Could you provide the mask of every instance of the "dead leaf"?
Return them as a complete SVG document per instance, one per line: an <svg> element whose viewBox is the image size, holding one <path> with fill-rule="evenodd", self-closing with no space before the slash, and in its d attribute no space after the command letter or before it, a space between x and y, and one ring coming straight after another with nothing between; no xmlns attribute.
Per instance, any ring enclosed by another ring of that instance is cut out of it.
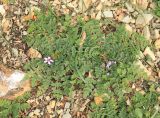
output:
<svg viewBox="0 0 160 118"><path fill-rule="evenodd" d="M126 99L128 100L126 102L128 106L131 106L131 102L130 99Z"/></svg>
<svg viewBox="0 0 160 118"><path fill-rule="evenodd" d="M32 20L36 20L37 18L37 16L33 15L32 18Z"/></svg>
<svg viewBox="0 0 160 118"><path fill-rule="evenodd" d="M2 26L3 32L7 33L9 31L10 27L9 28L10 22L10 21L4 18L2 21Z"/></svg>
<svg viewBox="0 0 160 118"><path fill-rule="evenodd" d="M86 31L82 32L82 35L80 43L80 47L82 47L86 38L86 32L84 32Z"/></svg>
<svg viewBox="0 0 160 118"><path fill-rule="evenodd" d="M97 106L98 105L99 105L103 103L103 99L102 96L96 96L95 98L94 96L94 100Z"/></svg>
<svg viewBox="0 0 160 118"><path fill-rule="evenodd" d="M122 9L117 9L115 12L115 19L119 21L123 21L121 20L124 18L126 10L125 12L125 9L120 8Z"/></svg>
<svg viewBox="0 0 160 118"><path fill-rule="evenodd" d="M21 17L21 18L23 21L36 20L38 18L34 15L34 11L32 11L27 15Z"/></svg>
<svg viewBox="0 0 160 118"><path fill-rule="evenodd" d="M89 16L85 15L83 18L84 21L88 21L89 20Z"/></svg>
<svg viewBox="0 0 160 118"><path fill-rule="evenodd" d="M90 71L88 77L91 78L92 76L91 72Z"/></svg>
<svg viewBox="0 0 160 118"><path fill-rule="evenodd" d="M27 56L31 58L42 58L42 54L41 56L40 51L39 53L36 49L30 48L27 52Z"/></svg>
<svg viewBox="0 0 160 118"><path fill-rule="evenodd" d="M82 106L81 105L80 111L83 112L86 108L87 105L90 101L88 98Z"/></svg>

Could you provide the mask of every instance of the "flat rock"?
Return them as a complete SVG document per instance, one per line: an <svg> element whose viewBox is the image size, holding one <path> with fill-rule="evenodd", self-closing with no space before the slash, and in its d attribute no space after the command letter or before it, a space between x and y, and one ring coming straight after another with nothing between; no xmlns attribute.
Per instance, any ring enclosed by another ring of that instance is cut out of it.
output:
<svg viewBox="0 0 160 118"><path fill-rule="evenodd" d="M132 32L133 31L132 27L128 24L125 24L125 27L127 31Z"/></svg>
<svg viewBox="0 0 160 118"><path fill-rule="evenodd" d="M144 55L142 51L140 51L139 55L137 55L138 60L139 59L143 59L144 57Z"/></svg>
<svg viewBox="0 0 160 118"><path fill-rule="evenodd" d="M156 49L160 49L160 39L159 39L155 41L155 45Z"/></svg>
<svg viewBox="0 0 160 118"><path fill-rule="evenodd" d="M125 16L121 21L125 23L130 23L132 19L130 16Z"/></svg>
<svg viewBox="0 0 160 118"><path fill-rule="evenodd" d="M144 66L140 60L139 60L134 64L138 66L139 66L140 70L141 68L149 77L151 74L151 72Z"/></svg>
<svg viewBox="0 0 160 118"><path fill-rule="evenodd" d="M107 17L112 18L113 18L113 12L109 10L103 12L105 18L109 18Z"/></svg>
<svg viewBox="0 0 160 118"><path fill-rule="evenodd" d="M84 1L80 0L79 1L78 5L79 3L79 10L82 12L86 11L91 5L92 1L93 0L82 0Z"/></svg>
<svg viewBox="0 0 160 118"><path fill-rule="evenodd" d="M147 55L149 55L154 62L156 59L155 55L154 55L153 51L150 51L152 50L148 47L147 46L143 54L146 56Z"/></svg>
<svg viewBox="0 0 160 118"><path fill-rule="evenodd" d="M40 110L38 109L37 108L34 112L35 115L40 115Z"/></svg>
<svg viewBox="0 0 160 118"><path fill-rule="evenodd" d="M9 95L5 97L8 99L12 98L11 99L14 97L18 97L15 95L20 95L17 93L22 92L20 91L18 92L18 90L16 94L16 91L14 95L11 95L7 94L9 92L13 90L14 89L21 87L22 87L24 92L26 90L25 87L29 87L31 86L29 85L27 85L27 83L26 83L28 80L22 82L23 78L24 80L25 74L25 73L21 71L17 70L12 70L2 65L0 65L0 71L1 69L0 74L0 97L4 97L2 96L7 95L5 94ZM24 87L24 84L26 84L26 85Z"/></svg>
<svg viewBox="0 0 160 118"><path fill-rule="evenodd" d="M3 5L0 5L0 13L3 17L4 16L6 12Z"/></svg>
<svg viewBox="0 0 160 118"><path fill-rule="evenodd" d="M54 108L56 104L56 101L52 100L49 105L51 107L49 108Z"/></svg>
<svg viewBox="0 0 160 118"><path fill-rule="evenodd" d="M46 96L45 99L48 101L51 99L50 96Z"/></svg>
<svg viewBox="0 0 160 118"><path fill-rule="evenodd" d="M155 29L154 32L154 37L152 38L158 39L160 36L159 29Z"/></svg>
<svg viewBox="0 0 160 118"><path fill-rule="evenodd" d="M149 0L137 0L137 3L139 7L145 10L145 8L146 10L149 4Z"/></svg>
<svg viewBox="0 0 160 118"><path fill-rule="evenodd" d="M69 109L70 107L70 103L68 102L66 102L65 107L65 109Z"/></svg>
<svg viewBox="0 0 160 118"><path fill-rule="evenodd" d="M159 59L160 57L160 52L158 52L160 51L156 52L156 55Z"/></svg>
<svg viewBox="0 0 160 118"><path fill-rule="evenodd" d="M146 39L150 41L152 40L150 39L151 37L150 31L148 26L145 26L143 30L143 34Z"/></svg>
<svg viewBox="0 0 160 118"><path fill-rule="evenodd" d="M61 117L63 118L72 118L71 114L68 112Z"/></svg>
<svg viewBox="0 0 160 118"><path fill-rule="evenodd" d="M53 111L51 107L50 106L49 104L46 108L47 108L48 113L53 113Z"/></svg>
<svg viewBox="0 0 160 118"><path fill-rule="evenodd" d="M96 16L96 19L99 20L100 20L102 15L101 11L99 11Z"/></svg>
<svg viewBox="0 0 160 118"><path fill-rule="evenodd" d="M23 35L27 35L28 34L27 31L23 31L22 33Z"/></svg>
<svg viewBox="0 0 160 118"><path fill-rule="evenodd" d="M97 12L98 11L102 10L103 6L101 2L100 2L96 8Z"/></svg>
<svg viewBox="0 0 160 118"><path fill-rule="evenodd" d="M134 12L134 9L131 4L127 3L125 3L125 5L128 11L130 12Z"/></svg>
<svg viewBox="0 0 160 118"><path fill-rule="evenodd" d="M16 48L12 48L12 52L15 57L18 57L19 52L18 51Z"/></svg>
<svg viewBox="0 0 160 118"><path fill-rule="evenodd" d="M92 2L92 0L83 0L83 1L85 5L86 9L88 9Z"/></svg>
<svg viewBox="0 0 160 118"><path fill-rule="evenodd" d="M152 14L139 14L136 20L136 26L139 27L145 27L143 26L148 25L151 20L152 20L153 16Z"/></svg>
<svg viewBox="0 0 160 118"><path fill-rule="evenodd" d="M149 4L149 0L131 0L132 4L133 4L141 8L141 9L145 9L143 10L147 9L147 8Z"/></svg>

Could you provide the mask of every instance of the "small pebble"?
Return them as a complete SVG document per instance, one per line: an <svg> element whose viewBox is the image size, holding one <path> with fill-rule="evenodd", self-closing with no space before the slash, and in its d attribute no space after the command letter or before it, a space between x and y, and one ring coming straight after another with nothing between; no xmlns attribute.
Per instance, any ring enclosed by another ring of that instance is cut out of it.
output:
<svg viewBox="0 0 160 118"><path fill-rule="evenodd" d="M126 23L130 23L132 19L130 16L125 16L122 20L122 22Z"/></svg>
<svg viewBox="0 0 160 118"><path fill-rule="evenodd" d="M29 113L29 117L31 117L35 114L32 112L31 112Z"/></svg>
<svg viewBox="0 0 160 118"><path fill-rule="evenodd" d="M133 31L132 27L128 24L126 24L125 27L127 31L132 32Z"/></svg>
<svg viewBox="0 0 160 118"><path fill-rule="evenodd" d="M126 2L125 6L126 6L129 12L134 12L134 10L131 4L130 4Z"/></svg>
<svg viewBox="0 0 160 118"><path fill-rule="evenodd" d="M109 18L107 17L112 18L113 18L113 14L112 11L108 10L109 11L104 11L103 13L105 18Z"/></svg>
<svg viewBox="0 0 160 118"><path fill-rule="evenodd" d="M53 111L51 107L49 106L47 106L47 109L48 113L53 113Z"/></svg>
<svg viewBox="0 0 160 118"><path fill-rule="evenodd" d="M62 114L63 112L63 110L61 109L59 110L57 110L58 115L59 114Z"/></svg>
<svg viewBox="0 0 160 118"><path fill-rule="evenodd" d="M37 108L34 112L35 115L39 116L40 114L40 110L38 109Z"/></svg>
<svg viewBox="0 0 160 118"><path fill-rule="evenodd" d="M150 37L151 38L150 30L148 26L145 26L143 30L143 34L146 39L150 41L151 41Z"/></svg>
<svg viewBox="0 0 160 118"><path fill-rule="evenodd" d="M160 49L160 39L159 39L155 41L155 45L156 49Z"/></svg>
<svg viewBox="0 0 160 118"><path fill-rule="evenodd" d="M23 35L27 35L28 34L27 31L23 31Z"/></svg>
<svg viewBox="0 0 160 118"><path fill-rule="evenodd" d="M28 1L33 5L38 5L38 2L37 2L33 0Z"/></svg>
<svg viewBox="0 0 160 118"><path fill-rule="evenodd" d="M71 118L71 114L67 113L63 115L62 118Z"/></svg>
<svg viewBox="0 0 160 118"><path fill-rule="evenodd" d="M53 108L55 107L56 103L56 101L52 100L49 104L50 107Z"/></svg>
<svg viewBox="0 0 160 118"><path fill-rule="evenodd" d="M68 102L66 102L65 107L65 109L69 109L70 107L70 103Z"/></svg>
<svg viewBox="0 0 160 118"><path fill-rule="evenodd" d="M160 34L158 29L155 29L154 32L154 38L157 39L160 37Z"/></svg>
<svg viewBox="0 0 160 118"><path fill-rule="evenodd" d="M46 100L49 101L51 99L50 96L46 96Z"/></svg>

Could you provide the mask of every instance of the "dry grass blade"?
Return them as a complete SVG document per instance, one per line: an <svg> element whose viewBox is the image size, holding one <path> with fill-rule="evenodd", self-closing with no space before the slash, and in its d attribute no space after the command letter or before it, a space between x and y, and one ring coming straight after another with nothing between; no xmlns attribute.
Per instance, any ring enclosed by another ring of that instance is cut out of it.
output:
<svg viewBox="0 0 160 118"><path fill-rule="evenodd" d="M80 47L82 47L85 41L86 37L86 32L84 32L86 31L82 32L82 35L80 43Z"/></svg>

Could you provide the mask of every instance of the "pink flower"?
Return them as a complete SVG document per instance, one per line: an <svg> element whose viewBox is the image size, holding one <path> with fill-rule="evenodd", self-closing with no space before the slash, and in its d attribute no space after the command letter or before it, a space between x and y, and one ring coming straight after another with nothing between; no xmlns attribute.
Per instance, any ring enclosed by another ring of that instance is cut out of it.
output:
<svg viewBox="0 0 160 118"><path fill-rule="evenodd" d="M54 61L50 58L52 57L45 57L44 59L44 63L49 64L47 65L51 65Z"/></svg>

